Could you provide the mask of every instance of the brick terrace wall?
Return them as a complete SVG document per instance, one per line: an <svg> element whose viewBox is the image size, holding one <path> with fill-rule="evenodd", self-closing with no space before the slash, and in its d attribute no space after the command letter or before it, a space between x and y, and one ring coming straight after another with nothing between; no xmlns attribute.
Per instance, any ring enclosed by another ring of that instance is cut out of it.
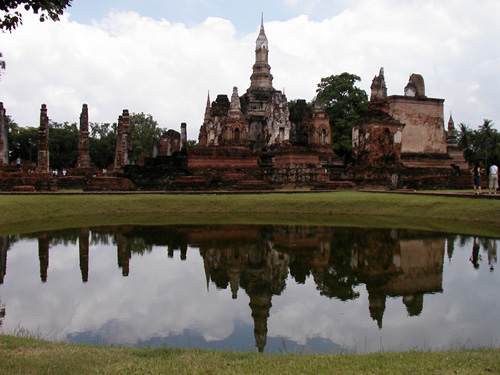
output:
<svg viewBox="0 0 500 375"><path fill-rule="evenodd" d="M220 147L199 147L188 150L188 169L197 168L227 169L230 168L258 168L258 156L249 151L247 148L229 147Z"/></svg>
<svg viewBox="0 0 500 375"><path fill-rule="evenodd" d="M57 191L57 186L55 180L50 173L31 173L16 172L12 173L5 173L0 176L0 191L4 191L23 190L18 188L22 187L33 187L37 191Z"/></svg>

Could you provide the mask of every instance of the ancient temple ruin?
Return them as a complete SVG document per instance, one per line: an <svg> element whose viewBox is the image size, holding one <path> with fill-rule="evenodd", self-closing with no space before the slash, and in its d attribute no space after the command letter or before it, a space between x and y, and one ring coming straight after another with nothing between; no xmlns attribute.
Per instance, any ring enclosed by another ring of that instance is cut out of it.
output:
<svg viewBox="0 0 500 375"><path fill-rule="evenodd" d="M404 90L405 96L395 95L388 96L383 67L372 82L368 113L353 126L353 159L350 169L352 178L358 182L379 185L422 187L426 180L432 180L448 178L460 184L458 176L466 174L468 166L457 144L453 122L449 122L448 135L444 127L443 99L429 98L425 95L424 78L418 74L412 74L408 83Z"/></svg>
<svg viewBox="0 0 500 375"><path fill-rule="evenodd" d="M94 169L90 163L88 107L85 103L81 108L77 168L69 168L67 177L57 179L58 188L82 188L86 190L164 190L168 191L241 190L266 190L303 187L319 190L350 189L357 187L426 188L465 188L470 186L467 162L458 146L455 127L450 114L447 132L444 126L443 99L426 97L424 78L418 74L411 75L403 95L388 95L383 67L372 81L369 110L352 128L352 160L347 164L335 154L331 142L330 121L321 102L317 101L311 107L302 98L290 103L283 92L274 88L269 59L269 44L262 19L255 46L255 58L248 88L241 97L237 87L233 87L231 95L219 94L213 102L208 95L196 147L187 148L187 126L182 122L180 132L172 129L166 130L156 142L150 156L134 165L129 114L127 108L119 115L114 163L106 173ZM37 172L49 172L49 145L47 107L43 103L40 118ZM39 184L34 176L17 180L11 176L0 179L0 190L12 190L14 186L20 189L54 189L56 182ZM9 163L4 109L0 102L0 165Z"/></svg>

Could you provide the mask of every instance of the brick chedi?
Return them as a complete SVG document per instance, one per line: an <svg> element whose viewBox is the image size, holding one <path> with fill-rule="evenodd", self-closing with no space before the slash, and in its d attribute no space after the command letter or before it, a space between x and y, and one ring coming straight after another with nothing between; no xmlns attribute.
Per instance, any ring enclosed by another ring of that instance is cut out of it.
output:
<svg viewBox="0 0 500 375"><path fill-rule="evenodd" d="M42 104L41 108L40 117L40 125L38 133L38 149L37 168L37 172L49 173L49 129L48 125L49 123L49 119L47 115L47 109L46 104Z"/></svg>
<svg viewBox="0 0 500 375"><path fill-rule="evenodd" d="M80 127L78 149L78 157L77 168L90 168L89 143L89 125L88 108L87 104L83 104L81 113L80 118Z"/></svg>
<svg viewBox="0 0 500 375"><path fill-rule="evenodd" d="M451 113L448 123L447 138L447 150L452 159L452 165L459 170L465 172L469 170L469 163L465 160L464 153L459 147L458 143L457 134L453 119Z"/></svg>
<svg viewBox="0 0 500 375"><path fill-rule="evenodd" d="M129 130L130 120L128 109L124 109L122 114L118 120L117 139L115 156L114 167L114 171L121 171L125 165L129 165L130 163L129 159L130 143L130 134Z"/></svg>
<svg viewBox="0 0 500 375"><path fill-rule="evenodd" d="M272 85L273 77L270 72L271 68L268 61L269 47L262 19L261 24L260 32L256 41L255 58L255 63L252 68L253 72L250 78L251 84L246 93L241 99L242 111L248 124L248 138L254 150L258 150L263 147L288 142L290 137L291 124L289 118L289 113L286 96L282 92L275 89Z"/></svg>
<svg viewBox="0 0 500 375"><path fill-rule="evenodd" d="M290 138L291 125L286 97L282 92L275 89L272 84L273 77L270 72L271 67L268 62L268 55L269 51L268 42L262 21L259 34L256 41L255 62L252 69L251 82L250 86L242 97L238 97L237 87L234 87L230 102L227 95L218 95L216 100L210 106L210 98L208 98L203 125L200 129L199 146L238 145L250 146L252 150L259 152L267 147L279 144L285 144L289 142Z"/></svg>
<svg viewBox="0 0 500 375"><path fill-rule="evenodd" d="M9 159L8 138L8 128L6 116L4 107L2 102L0 102L0 168L4 167L9 165Z"/></svg>
<svg viewBox="0 0 500 375"><path fill-rule="evenodd" d="M381 68L378 76L374 77L371 87L370 105L368 113L359 120L353 127L352 133L353 159L358 166L374 168L385 168L389 166L401 166L402 136L405 125L389 115L389 107L387 99L387 91L383 68Z"/></svg>

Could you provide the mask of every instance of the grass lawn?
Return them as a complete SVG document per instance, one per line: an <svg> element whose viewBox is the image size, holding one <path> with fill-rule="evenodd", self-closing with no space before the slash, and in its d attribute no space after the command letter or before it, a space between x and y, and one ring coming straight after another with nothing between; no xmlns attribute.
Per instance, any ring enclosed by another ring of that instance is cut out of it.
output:
<svg viewBox="0 0 500 375"><path fill-rule="evenodd" d="M202 224L206 223L279 224L305 224L407 228L490 236L498 236L500 232L500 200L401 194L382 194L381 193L347 192L251 195L173 195L163 194L85 195L0 195L0 234L96 225L139 224Z"/></svg>
<svg viewBox="0 0 500 375"><path fill-rule="evenodd" d="M134 349L111 347L96 347L58 343L50 343L42 340L5 336L0 336L0 367L3 375L20 374L80 374L174 374L178 375L189 374L261 374L265 375L302 374L354 374L358 375L367 374L426 374L477 374L500 373L500 349L442 352L395 352L360 355L352 354L323 355L281 354L269 355L265 354L210 351L165 348L161 349Z"/></svg>

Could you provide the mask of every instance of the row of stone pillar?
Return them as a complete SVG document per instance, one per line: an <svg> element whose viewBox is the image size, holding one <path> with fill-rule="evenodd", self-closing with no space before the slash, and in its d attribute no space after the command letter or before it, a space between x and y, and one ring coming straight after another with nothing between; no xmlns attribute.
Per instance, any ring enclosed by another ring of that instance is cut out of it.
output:
<svg viewBox="0 0 500 375"><path fill-rule="evenodd" d="M129 164L130 138L129 128L130 122L129 112L125 109L119 118L118 123L117 145L115 154L114 171L119 170L125 165ZM49 173L49 121L46 104L42 104L40 112L40 124L38 134L37 172ZM80 119L80 128L78 146L78 153L77 168L90 168L89 139L89 123L88 108L87 104L83 104ZM0 167L9 165L8 130L6 111L2 102L0 102Z"/></svg>

